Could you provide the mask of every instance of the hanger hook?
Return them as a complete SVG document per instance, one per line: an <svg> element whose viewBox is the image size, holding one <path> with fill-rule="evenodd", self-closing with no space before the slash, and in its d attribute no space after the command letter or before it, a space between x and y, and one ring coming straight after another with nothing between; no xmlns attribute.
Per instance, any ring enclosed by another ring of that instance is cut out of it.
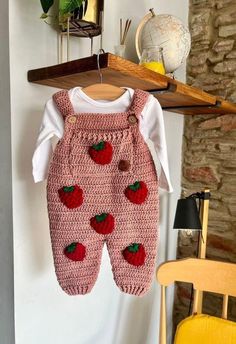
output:
<svg viewBox="0 0 236 344"><path fill-rule="evenodd" d="M104 82L103 81L103 77L100 66L100 60L99 62L100 55L101 53L105 53L104 49L99 49L97 56L97 67L100 79L100 83Z"/></svg>

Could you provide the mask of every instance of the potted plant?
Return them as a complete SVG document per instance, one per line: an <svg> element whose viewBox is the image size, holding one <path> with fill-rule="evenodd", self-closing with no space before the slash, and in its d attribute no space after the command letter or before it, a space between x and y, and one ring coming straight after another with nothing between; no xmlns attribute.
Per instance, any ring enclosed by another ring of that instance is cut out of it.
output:
<svg viewBox="0 0 236 344"><path fill-rule="evenodd" d="M72 36L90 38L91 40L91 55L92 53L92 41L93 37L100 35L102 31L102 20L103 6L104 0L95 0L91 1L87 0L40 0L43 11L41 18L46 21L49 17L52 19L51 23L56 29L60 35L59 40L59 62L63 62L63 37L67 37L67 62L69 59L69 37ZM51 12L49 15L49 11Z"/></svg>
<svg viewBox="0 0 236 344"><path fill-rule="evenodd" d="M81 19L84 15L86 13L88 2L88 0L40 0L43 11L43 13L41 16L42 19L45 19L51 16L48 13L52 6L55 5L58 7L58 19L59 26L60 26L62 30L66 29L67 19L72 17L75 19Z"/></svg>

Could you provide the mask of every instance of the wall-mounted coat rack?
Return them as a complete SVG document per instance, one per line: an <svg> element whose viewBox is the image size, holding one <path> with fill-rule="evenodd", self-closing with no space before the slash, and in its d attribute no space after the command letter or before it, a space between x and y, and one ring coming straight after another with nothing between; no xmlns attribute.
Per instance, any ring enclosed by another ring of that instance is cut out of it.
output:
<svg viewBox="0 0 236 344"><path fill-rule="evenodd" d="M187 115L208 114L236 114L236 105L225 100L183 83L152 71L132 62L109 53L100 54L100 66L103 74L104 82L119 86L123 86L142 89L154 94L159 101L163 109L173 112ZM97 59L97 54L93 56L75 60L68 62L38 69L28 71L28 81L40 84L63 89L69 89L78 86L84 87L98 82Z"/></svg>

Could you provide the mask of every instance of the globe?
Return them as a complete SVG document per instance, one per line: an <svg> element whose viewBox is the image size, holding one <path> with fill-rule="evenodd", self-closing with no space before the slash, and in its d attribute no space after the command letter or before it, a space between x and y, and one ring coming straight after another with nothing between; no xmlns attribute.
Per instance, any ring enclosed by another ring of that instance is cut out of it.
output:
<svg viewBox="0 0 236 344"><path fill-rule="evenodd" d="M176 17L172 15L167 14L155 15L153 8L149 14L144 17L139 26L136 33L136 50L139 58L141 57L142 49L155 46L161 46L163 49L163 55L166 73L171 73L178 69L185 60L189 54L191 45L191 37L188 28L184 26L181 20Z"/></svg>

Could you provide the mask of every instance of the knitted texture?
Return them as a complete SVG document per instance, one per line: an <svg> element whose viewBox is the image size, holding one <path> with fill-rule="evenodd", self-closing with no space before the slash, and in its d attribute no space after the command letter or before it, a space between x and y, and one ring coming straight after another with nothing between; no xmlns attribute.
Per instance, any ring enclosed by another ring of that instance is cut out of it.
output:
<svg viewBox="0 0 236 344"><path fill-rule="evenodd" d="M57 145L50 165L47 186L47 196L51 238L55 269L58 281L63 290L70 295L83 294L90 292L97 278L100 265L103 246L106 242L110 257L115 283L124 292L136 295L144 295L148 290L153 278L157 251L159 202L158 197L158 183L155 167L148 147L139 130L139 118L149 94L140 90L135 90L132 102L129 109L125 113L106 114L88 113L74 113L67 91L61 91L54 94L53 98L65 121L64 135Z"/></svg>

